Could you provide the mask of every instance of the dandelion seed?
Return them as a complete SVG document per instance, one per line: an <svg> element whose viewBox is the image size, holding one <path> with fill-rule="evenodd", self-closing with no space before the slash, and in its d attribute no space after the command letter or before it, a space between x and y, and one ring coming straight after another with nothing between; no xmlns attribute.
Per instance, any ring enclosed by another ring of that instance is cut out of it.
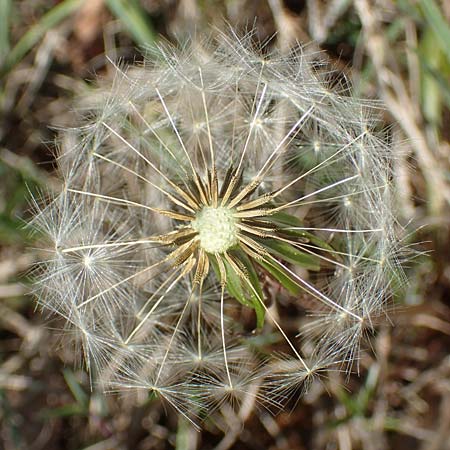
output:
<svg viewBox="0 0 450 450"><path fill-rule="evenodd" d="M186 416L199 416L203 408L220 409L224 402L240 402L247 394L258 399L272 391L274 402L301 391L314 374L357 360L361 337L381 312L390 294L391 272L398 270L401 248L390 190L392 151L377 133L376 105L352 97L351 92L330 88L324 63L307 48L295 50L289 56L273 52L262 58L246 41L224 36L217 44L202 43L202 55L186 47L183 51L161 46L158 57L142 66L117 71L110 91L101 88L87 107L81 126L68 131L59 160L66 189L35 216L33 225L47 236L49 258L38 265L37 295L41 306L67 319L68 327L79 333L88 368L106 388L145 390L159 396ZM267 306L267 278L295 304L301 294L311 299L310 324L297 334L285 329L275 310ZM283 357L265 348L266 358L252 352L244 337L250 331L243 318L250 311L259 334L272 329L279 334ZM306 334L316 344L312 354L301 345Z"/></svg>

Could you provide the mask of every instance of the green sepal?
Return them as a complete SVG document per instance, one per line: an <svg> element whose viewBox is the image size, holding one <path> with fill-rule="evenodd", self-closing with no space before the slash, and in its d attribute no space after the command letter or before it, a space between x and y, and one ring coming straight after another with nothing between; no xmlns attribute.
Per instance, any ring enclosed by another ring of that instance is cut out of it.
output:
<svg viewBox="0 0 450 450"><path fill-rule="evenodd" d="M244 285L248 290L250 295L251 302L256 314L257 322L257 328L260 329L264 325L265 315L265 309L263 305L263 292L260 283L259 278L253 263L249 257L242 251L238 250L237 252L238 258L246 268L248 273L250 283L254 289L250 289L245 281L242 281Z"/></svg>
<svg viewBox="0 0 450 450"><path fill-rule="evenodd" d="M234 253L247 271L248 281L246 281L239 276L228 262L224 258L223 261L227 278L226 289L229 295L234 298L240 303L255 310L257 323L257 328L262 328L265 317L265 310L262 304L263 300L263 294L256 271L253 264L244 252L237 250L232 253ZM212 258L212 265L216 274L220 279L220 274L217 261ZM253 289L250 288L249 283L250 283Z"/></svg>
<svg viewBox="0 0 450 450"><path fill-rule="evenodd" d="M273 276L274 280L275 279L285 288L293 295L299 295L302 290L300 286L293 280L289 274L288 274L280 267L275 266L274 264L265 260L261 260L257 263Z"/></svg>
<svg viewBox="0 0 450 450"><path fill-rule="evenodd" d="M296 237L304 240L317 246L321 248L325 251L334 251L333 247L326 242L324 240L309 232L304 230L288 230L280 229L279 232L288 236ZM305 225L296 217L282 212L278 212L269 217L270 221L277 225L293 227L301 227Z"/></svg>
<svg viewBox="0 0 450 450"><path fill-rule="evenodd" d="M308 270L315 271L320 271L320 259L315 255L304 253L288 243L274 239L265 238L263 243L264 247L269 250L269 252L279 257L287 262L298 265Z"/></svg>

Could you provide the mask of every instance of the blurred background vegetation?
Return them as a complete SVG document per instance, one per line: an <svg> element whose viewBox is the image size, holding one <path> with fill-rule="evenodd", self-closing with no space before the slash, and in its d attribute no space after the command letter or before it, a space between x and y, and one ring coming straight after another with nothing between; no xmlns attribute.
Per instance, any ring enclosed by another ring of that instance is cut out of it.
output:
<svg viewBox="0 0 450 450"><path fill-rule="evenodd" d="M302 449L427 450L450 449L450 11L450 2L443 0L32 0L0 0L0 448L5 450L212 449L298 450ZM385 121L398 152L394 176L401 218L416 231L412 240L428 255L411 264L408 272L410 279L385 325L380 326L361 358L360 373L347 377L336 374L319 384L289 410L274 416L253 408L240 411L239 421L224 412L220 420L206 421L203 432L198 432L154 400L105 397L90 388L88 377L75 364L77 357L66 347L61 347L53 324L36 312L26 272L34 261L33 242L24 226L28 215L30 195L42 189L59 190L59 183L54 174L57 129L73 124L72 99L84 92L97 76L108 78L114 70L110 61L132 62L142 60L142 51L162 39L181 42L192 34L222 28L228 24L241 31L256 26L258 38L264 41L277 33L271 44L286 49L298 42L316 42L312 45L325 51L333 65L352 80L358 95L381 99L386 103Z"/></svg>

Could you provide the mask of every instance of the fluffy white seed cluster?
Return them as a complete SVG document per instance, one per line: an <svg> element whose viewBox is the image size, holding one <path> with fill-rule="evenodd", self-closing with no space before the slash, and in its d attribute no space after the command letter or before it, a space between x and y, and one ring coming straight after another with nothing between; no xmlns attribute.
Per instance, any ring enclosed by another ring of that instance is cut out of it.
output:
<svg viewBox="0 0 450 450"><path fill-rule="evenodd" d="M47 258L37 266L37 296L42 307L64 318L68 333L73 334L93 379L108 389L133 389L156 394L192 420L209 412L262 400L277 405L303 388L316 372L341 368L357 358L360 339L383 311L393 279L399 278L398 260L401 255L391 189L393 150L380 128L375 103L354 98L346 83L328 68L321 55L301 47L287 54L255 50L250 37L242 39L223 35L218 43L195 42L180 50L164 46L141 67L118 69L112 85L93 89L81 103L80 125L64 133L58 162L65 189L40 210L32 223L46 238Z"/></svg>

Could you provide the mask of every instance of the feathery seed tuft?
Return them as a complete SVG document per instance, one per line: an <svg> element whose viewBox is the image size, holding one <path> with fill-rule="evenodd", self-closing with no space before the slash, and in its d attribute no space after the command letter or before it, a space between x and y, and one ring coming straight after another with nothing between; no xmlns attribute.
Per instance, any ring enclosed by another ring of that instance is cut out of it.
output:
<svg viewBox="0 0 450 450"><path fill-rule="evenodd" d="M66 327L81 345L84 362L93 379L107 390L131 389L156 395L193 421L206 411L219 411L226 402L234 409L251 400L275 406L306 388L315 374L346 368L357 360L361 338L372 329L390 297L392 282L401 278L402 246L392 193L392 165L395 153L378 117L382 105L353 97L347 83L338 84L321 55L303 46L286 55L274 50L263 55L254 49L251 37L222 36L220 42L196 42L180 50L165 45L141 67L117 68L112 86L94 88L81 103L80 126L64 132L58 162L65 189L38 211L32 224L45 236L46 257L36 266L36 295L43 308L66 319ZM291 321L285 321L287 304Z"/></svg>

